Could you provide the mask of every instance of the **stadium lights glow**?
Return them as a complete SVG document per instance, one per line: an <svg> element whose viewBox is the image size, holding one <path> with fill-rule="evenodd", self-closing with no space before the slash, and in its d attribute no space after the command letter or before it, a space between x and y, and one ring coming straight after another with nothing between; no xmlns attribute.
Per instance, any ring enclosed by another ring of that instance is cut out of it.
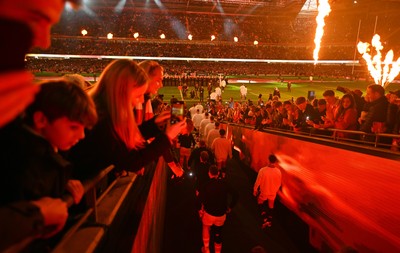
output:
<svg viewBox="0 0 400 253"><path fill-rule="evenodd" d="M136 40L139 36L139 33L137 32L134 33L134 37Z"/></svg>
<svg viewBox="0 0 400 253"><path fill-rule="evenodd" d="M88 34L87 30L83 29L82 28L81 33L84 37L85 36Z"/></svg>
<svg viewBox="0 0 400 253"><path fill-rule="evenodd" d="M189 41L190 40L194 39L193 38L193 37L190 33L188 36Z"/></svg>
<svg viewBox="0 0 400 253"><path fill-rule="evenodd" d="M234 42L238 42L238 39L235 35L234 40Z"/></svg>
<svg viewBox="0 0 400 253"><path fill-rule="evenodd" d="M165 60L180 61L199 61L212 62L210 61L219 62L245 62L268 63L279 63L302 64L313 64L315 60L285 60L263 59L246 59L224 58L200 58L178 57L160 57L138 56L117 56L105 55L107 56L99 55L76 55L54 54L27 54L26 57L55 58L63 58L67 57L71 58L90 59L121 59L144 60L152 60L161 61ZM328 64L332 65L339 64L359 64L358 60L355 61L351 60L320 60L319 63L322 64Z"/></svg>
<svg viewBox="0 0 400 253"><path fill-rule="evenodd" d="M68 11L73 11L74 8L73 7L71 3L70 2L66 2L65 6L65 10Z"/></svg>
<svg viewBox="0 0 400 253"><path fill-rule="evenodd" d="M107 39L113 39L113 34L112 33L108 33L107 35Z"/></svg>
<svg viewBox="0 0 400 253"><path fill-rule="evenodd" d="M166 37L164 33L160 35L161 40L162 39L165 39Z"/></svg>
<svg viewBox="0 0 400 253"><path fill-rule="evenodd" d="M211 35L211 41L215 40L216 39L215 35Z"/></svg>
<svg viewBox="0 0 400 253"><path fill-rule="evenodd" d="M258 45L259 43L256 39L254 42L254 45Z"/></svg>

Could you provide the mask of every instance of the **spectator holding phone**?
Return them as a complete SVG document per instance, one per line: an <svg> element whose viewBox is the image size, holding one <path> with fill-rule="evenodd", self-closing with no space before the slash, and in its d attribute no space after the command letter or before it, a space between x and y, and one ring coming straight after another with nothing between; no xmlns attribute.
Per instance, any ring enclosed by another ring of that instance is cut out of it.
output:
<svg viewBox="0 0 400 253"><path fill-rule="evenodd" d="M334 123L334 129L351 130L356 130L358 125L357 124L357 115L358 115L356 107L355 100L352 94L348 93L344 95L340 101L340 104L335 114ZM343 138L348 138L352 136L350 135L342 132L338 132L336 136Z"/></svg>
<svg viewBox="0 0 400 253"><path fill-rule="evenodd" d="M165 131L159 129L158 125L169 120L169 115L162 114L147 121L138 126L135 120L133 109L137 104L144 102L144 95L147 89L148 83L148 77L144 70L137 65L134 61L124 59L111 62L105 69L101 75L97 84L89 93L92 97L96 105L99 116L99 122L91 131L87 131L86 138L73 149L71 154L71 158L79 167L76 171L80 178L89 178L95 175L102 169L112 164L114 165L117 172L124 170L131 171L137 171L150 162L156 159L171 147L171 143L187 124L183 121L173 125L167 124ZM144 140L153 137L155 139L149 144Z"/></svg>
<svg viewBox="0 0 400 253"><path fill-rule="evenodd" d="M164 69L158 62L149 60L140 62L138 65L147 73L149 79L147 89L144 95L144 103L138 103L135 107L135 119L137 120L137 124L140 125L144 122L150 120L155 116L154 111L155 108L152 107L152 96L156 95L159 89L163 87ZM163 155L165 161L171 169L175 175L179 177L183 175L183 170L180 165L180 164L175 161L173 153L171 149L166 149ZM164 129L170 116L169 111L163 111L157 115L158 119L157 124L160 129Z"/></svg>

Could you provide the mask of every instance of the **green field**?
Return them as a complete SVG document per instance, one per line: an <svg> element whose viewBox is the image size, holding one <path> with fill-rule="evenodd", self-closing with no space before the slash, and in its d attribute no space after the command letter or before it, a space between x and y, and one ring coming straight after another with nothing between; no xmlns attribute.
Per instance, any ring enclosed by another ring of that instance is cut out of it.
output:
<svg viewBox="0 0 400 253"><path fill-rule="evenodd" d="M274 88L277 87L280 91L282 101L291 99L293 97L294 99L300 96L304 96L307 97L308 91L315 91L316 98L322 98L323 91L330 89L335 90L336 96L340 97L344 96L342 92L336 91L337 86L342 86L352 90L359 89L365 94L368 83L364 81L349 81L345 80L341 81L328 81L318 82L299 81L301 82L292 81L292 91L288 93L286 83L265 80L265 82L255 83L250 83L246 82L245 84L248 89L247 98L254 101L257 101L259 93L263 95L263 101L267 100L270 93L273 93ZM222 95L222 99L226 102L231 96L236 101L240 99L240 95L239 88L241 83L230 84L225 88L225 92ZM164 87L159 90L159 94L164 94L164 99L169 100L173 95L180 100L180 95L178 87ZM386 89L387 92L393 90L400 89L400 84L390 84ZM194 102L199 100L197 99L190 99L186 99L187 102ZM205 91L205 96L207 96L207 91Z"/></svg>
<svg viewBox="0 0 400 253"><path fill-rule="evenodd" d="M248 89L247 98L254 101L257 101L259 93L263 95L263 101L267 100L270 93L273 93L274 88L277 87L280 91L282 101L301 96L307 97L308 91L315 91L316 98L321 98L324 91L329 89L336 90L337 86L342 86L352 90L357 89L361 90L365 94L365 90L369 83L362 81L351 81L343 79L339 80L332 78L325 78L324 81L319 81L309 82L307 77L302 77L302 80L298 80L298 77L290 76L283 76L284 80L290 80L292 83L292 92L287 92L287 82L277 82L277 75L270 75L265 77L243 76L230 76L228 80L246 80L244 83ZM231 97L236 101L240 99L240 95L239 88L242 83L229 83L222 95L223 100L226 101ZM180 100L181 96L177 87L166 86L159 90L159 94L164 94L164 98L167 102L173 95ZM48 78L61 76L63 74L55 73L44 72L40 73L35 73L36 77L48 77ZM400 89L400 83L391 83L386 88L386 92L390 91ZM186 101L191 102L199 101L197 99L192 99L188 98ZM336 96L340 97L344 94L338 91L337 91ZM257 83L249 83L248 80L257 81ZM93 75L86 74L85 76L92 77ZM207 91L205 91L205 96L207 96ZM193 87L189 87L190 90Z"/></svg>

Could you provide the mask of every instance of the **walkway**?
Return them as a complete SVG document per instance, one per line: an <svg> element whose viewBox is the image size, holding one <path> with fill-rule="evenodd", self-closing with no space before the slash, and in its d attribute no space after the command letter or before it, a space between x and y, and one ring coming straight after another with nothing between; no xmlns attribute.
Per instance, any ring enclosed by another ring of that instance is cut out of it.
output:
<svg viewBox="0 0 400 253"><path fill-rule="evenodd" d="M308 243L308 231L307 227L299 218L278 202L276 203L274 223L272 227L266 230L261 229L261 221L258 215L258 208L255 199L252 195L252 187L256 177L256 173L239 162L235 159L228 162L227 180L239 192L239 200L236 206L229 215L225 224L223 234L223 253L250 253L252 248L256 246L261 246L269 253L311 253L316 252ZM171 180L168 185L165 229L163 253L200 253L202 244L201 237L201 223L199 219L195 205L195 195L193 185L193 181L188 175L185 179L178 181Z"/></svg>

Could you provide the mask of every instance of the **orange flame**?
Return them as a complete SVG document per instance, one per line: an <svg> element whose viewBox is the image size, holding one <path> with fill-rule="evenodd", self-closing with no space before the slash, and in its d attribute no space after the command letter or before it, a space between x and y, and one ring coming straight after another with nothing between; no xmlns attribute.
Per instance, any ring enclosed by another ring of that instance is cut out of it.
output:
<svg viewBox="0 0 400 253"><path fill-rule="evenodd" d="M319 0L318 7L318 14L316 18L317 24L316 32L314 41L315 45L315 48L313 52L314 61L314 65L317 64L318 60L318 56L319 54L321 41L323 36L324 32L325 21L324 20L326 16L328 16L331 10L328 0Z"/></svg>
<svg viewBox="0 0 400 253"><path fill-rule="evenodd" d="M400 56L398 60L393 62L394 55L393 50L389 50L385 57L384 61L382 63L382 54L381 52L383 48L382 44L380 41L380 36L377 34L375 34L372 40L372 45L376 52L376 54L373 58L368 52L370 51L370 44L365 42L365 43L360 41L357 46L358 51L366 62L371 76L373 77L375 84L378 84L384 87L394 80L394 79L400 72Z"/></svg>

